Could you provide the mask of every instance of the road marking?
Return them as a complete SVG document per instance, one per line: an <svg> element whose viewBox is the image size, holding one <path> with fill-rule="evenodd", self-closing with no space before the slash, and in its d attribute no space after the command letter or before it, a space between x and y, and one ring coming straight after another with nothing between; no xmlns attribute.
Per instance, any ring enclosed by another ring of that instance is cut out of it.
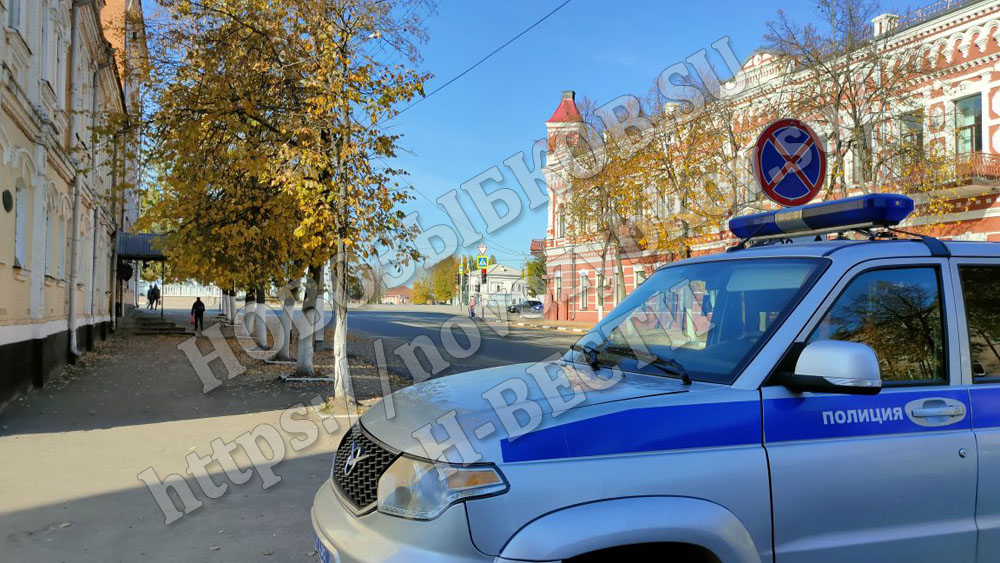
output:
<svg viewBox="0 0 1000 563"><path fill-rule="evenodd" d="M411 327L418 328L434 328L435 326L433 323L429 324L423 323L425 324L411 322L399 321L390 321L394 324Z"/></svg>

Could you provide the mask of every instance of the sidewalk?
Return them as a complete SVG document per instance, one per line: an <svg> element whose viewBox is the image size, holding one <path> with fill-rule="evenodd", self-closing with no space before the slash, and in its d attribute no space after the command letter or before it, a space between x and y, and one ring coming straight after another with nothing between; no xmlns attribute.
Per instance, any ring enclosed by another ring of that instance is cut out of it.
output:
<svg viewBox="0 0 1000 563"><path fill-rule="evenodd" d="M326 479L339 434L320 433L315 443L297 452L290 447L290 435L283 433L285 458L272 469L282 480L265 490L257 472L244 484L231 483L216 460L206 466L214 483L227 488L220 498L208 498L194 478L186 474L188 455L210 456L215 438L227 443L263 424L277 425L284 409L330 391L327 383L284 385L270 378L236 377L207 394L184 353L176 347L190 336L130 336L121 330L50 386L13 402L0 416L0 483L0 559L5 561L150 562L254 562L315 561L309 511L314 493ZM136 475L151 467L162 480L170 474L182 474L202 505L168 527L152 495ZM187 311L167 309L165 317L186 326ZM243 449L237 449L231 455L242 468L252 467ZM203 353L211 351L207 338L197 341ZM311 411L304 418L321 422ZM342 431L350 420L338 420Z"/></svg>

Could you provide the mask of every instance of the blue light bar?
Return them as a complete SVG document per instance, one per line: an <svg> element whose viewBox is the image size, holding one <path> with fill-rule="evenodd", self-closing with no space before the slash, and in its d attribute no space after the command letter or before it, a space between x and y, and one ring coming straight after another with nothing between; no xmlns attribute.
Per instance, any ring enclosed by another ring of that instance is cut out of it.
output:
<svg viewBox="0 0 1000 563"><path fill-rule="evenodd" d="M860 196L733 218L729 223L730 232L741 239L771 237L786 235L803 234L809 232L831 232L853 228L886 227L896 225L908 216L914 209L914 202L909 196L894 194L871 194Z"/></svg>

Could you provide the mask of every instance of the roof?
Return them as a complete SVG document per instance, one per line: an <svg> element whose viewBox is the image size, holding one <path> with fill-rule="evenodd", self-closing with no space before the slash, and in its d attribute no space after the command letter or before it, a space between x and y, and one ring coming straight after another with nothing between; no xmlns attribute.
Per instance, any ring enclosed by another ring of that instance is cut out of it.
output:
<svg viewBox="0 0 1000 563"><path fill-rule="evenodd" d="M521 278L521 271L502 264L492 264L487 269L487 276L506 276Z"/></svg>
<svg viewBox="0 0 1000 563"><path fill-rule="evenodd" d="M119 259L128 260L165 261L166 258L162 250L154 247L154 243L161 235L153 233L135 233L117 232L117 252Z"/></svg>
<svg viewBox="0 0 1000 563"><path fill-rule="evenodd" d="M562 95L562 99L559 105L548 121L550 123L573 122L582 122L583 119L575 103L575 92L571 90L565 90Z"/></svg>
<svg viewBox="0 0 1000 563"><path fill-rule="evenodd" d="M385 293L386 296L392 296L411 297L411 289L406 286L399 286L388 289Z"/></svg>

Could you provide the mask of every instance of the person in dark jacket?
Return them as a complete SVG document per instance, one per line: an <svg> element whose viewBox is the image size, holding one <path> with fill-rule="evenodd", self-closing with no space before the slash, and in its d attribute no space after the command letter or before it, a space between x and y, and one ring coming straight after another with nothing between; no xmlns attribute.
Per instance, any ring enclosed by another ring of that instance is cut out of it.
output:
<svg viewBox="0 0 1000 563"><path fill-rule="evenodd" d="M191 314L194 319L194 325L196 330L204 330L204 313L206 308L204 304L198 296L192 307Z"/></svg>

